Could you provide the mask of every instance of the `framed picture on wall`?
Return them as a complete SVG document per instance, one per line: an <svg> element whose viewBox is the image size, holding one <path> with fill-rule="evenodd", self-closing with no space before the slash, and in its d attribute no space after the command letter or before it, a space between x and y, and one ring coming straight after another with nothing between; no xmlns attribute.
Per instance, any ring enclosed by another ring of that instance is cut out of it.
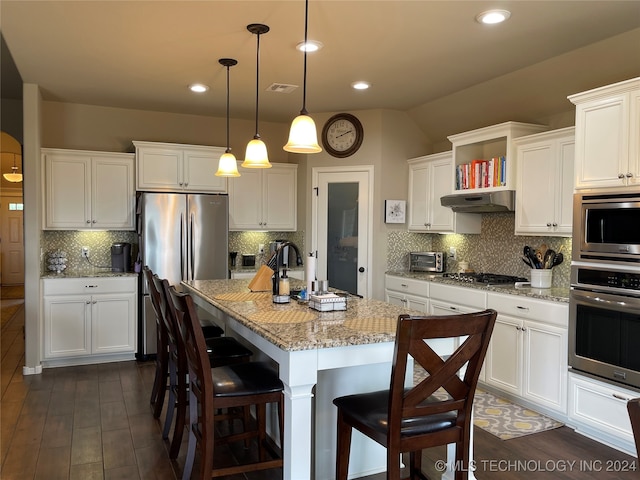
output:
<svg viewBox="0 0 640 480"><path fill-rule="evenodd" d="M406 201L404 200L385 200L385 223L405 223Z"/></svg>

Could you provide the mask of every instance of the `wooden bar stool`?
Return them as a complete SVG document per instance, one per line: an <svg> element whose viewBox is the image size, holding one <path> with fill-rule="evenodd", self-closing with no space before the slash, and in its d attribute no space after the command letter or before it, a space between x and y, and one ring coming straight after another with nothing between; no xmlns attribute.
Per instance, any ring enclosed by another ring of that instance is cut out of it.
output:
<svg viewBox="0 0 640 480"><path fill-rule="evenodd" d="M164 439L168 439L175 412L175 422L173 435L170 442L169 457L173 459L178 455L183 436L188 401L187 396L187 366L183 351L179 347L179 334L173 312L167 300L166 292L168 291L169 285L167 279L161 279L156 275L152 275L153 289L157 292L162 324L168 343L168 353L167 358L169 377L169 395L167 411L165 418L162 435ZM226 365L236 363L248 362L252 354L250 350L231 337L214 337L205 339L208 360L211 366ZM198 327L204 338L204 333L198 321Z"/></svg>
<svg viewBox="0 0 640 480"><path fill-rule="evenodd" d="M336 480L347 480L352 429L355 428L387 449L387 480L400 480L400 454L409 452L410 479L425 478L421 471L421 450L439 445L456 444L456 463L455 480L468 479L470 432L473 400L480 372L497 314L496 310L486 310L481 312L447 316L417 317L400 315L398 322L389 390L345 396L334 399L338 412ZM435 338L465 337L465 341L446 360L437 355L424 340ZM406 389L405 381L410 355L429 375L417 385ZM432 394L443 388L443 396ZM459 373L465 366L464 375L461 379Z"/></svg>
<svg viewBox="0 0 640 480"><path fill-rule="evenodd" d="M182 480L190 479L196 451L198 449L201 459L200 479L236 474L246 472L282 467L283 463L282 457L269 442L266 433L266 403L278 403L278 422L281 444L284 442L284 408L283 385L276 372L265 362L252 362L236 364L213 368L209 365L204 338L198 326L198 321L194 303L190 295L178 292L171 286L169 290L170 303L174 309L180 335L180 348L184 349L188 365L189 381L189 437L188 450ZM216 435L214 426L216 409L239 407L246 407L255 404L257 426L255 430L249 431L247 425L242 433L229 435L222 437ZM214 446L245 440L256 437L259 449L258 461L224 467L214 465Z"/></svg>

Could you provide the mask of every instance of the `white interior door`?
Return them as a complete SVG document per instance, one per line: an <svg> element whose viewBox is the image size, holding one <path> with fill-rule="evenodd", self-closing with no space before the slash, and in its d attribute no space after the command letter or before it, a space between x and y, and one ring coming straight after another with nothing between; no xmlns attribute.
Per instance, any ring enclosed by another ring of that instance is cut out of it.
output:
<svg viewBox="0 0 640 480"><path fill-rule="evenodd" d="M1 196L2 219L0 245L1 272L0 283L6 285L24 284L24 253L23 230L23 208L22 197L18 196Z"/></svg>
<svg viewBox="0 0 640 480"><path fill-rule="evenodd" d="M354 166L352 167L336 167L314 168L312 172L314 190L312 236L313 250L317 252L317 279L328 279L330 287L341 289L367 298L371 289L371 271L372 203L373 166Z"/></svg>

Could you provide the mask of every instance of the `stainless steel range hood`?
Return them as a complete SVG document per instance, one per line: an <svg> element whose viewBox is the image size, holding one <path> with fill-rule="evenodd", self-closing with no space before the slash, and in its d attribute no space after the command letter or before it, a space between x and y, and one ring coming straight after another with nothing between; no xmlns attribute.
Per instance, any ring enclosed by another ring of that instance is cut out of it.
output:
<svg viewBox="0 0 640 480"><path fill-rule="evenodd" d="M492 192L478 192L459 194L452 194L441 197L441 205L451 208L454 212L473 213L489 213L515 211L515 191L511 190L503 190Z"/></svg>

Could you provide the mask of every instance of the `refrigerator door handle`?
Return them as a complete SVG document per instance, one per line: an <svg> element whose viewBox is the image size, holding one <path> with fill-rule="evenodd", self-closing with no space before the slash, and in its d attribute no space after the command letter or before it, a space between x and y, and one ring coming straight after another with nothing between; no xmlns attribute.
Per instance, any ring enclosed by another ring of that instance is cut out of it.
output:
<svg viewBox="0 0 640 480"><path fill-rule="evenodd" d="M189 235L190 243L189 247L190 249L190 253L189 257L190 265L189 280L194 280L195 275L194 271L195 267L195 247L194 243L195 239L194 228L194 216L192 212L190 216Z"/></svg>
<svg viewBox="0 0 640 480"><path fill-rule="evenodd" d="M185 221L184 214L180 213L180 217L180 269L182 278L186 278L186 269L185 260L186 256L185 233Z"/></svg>

